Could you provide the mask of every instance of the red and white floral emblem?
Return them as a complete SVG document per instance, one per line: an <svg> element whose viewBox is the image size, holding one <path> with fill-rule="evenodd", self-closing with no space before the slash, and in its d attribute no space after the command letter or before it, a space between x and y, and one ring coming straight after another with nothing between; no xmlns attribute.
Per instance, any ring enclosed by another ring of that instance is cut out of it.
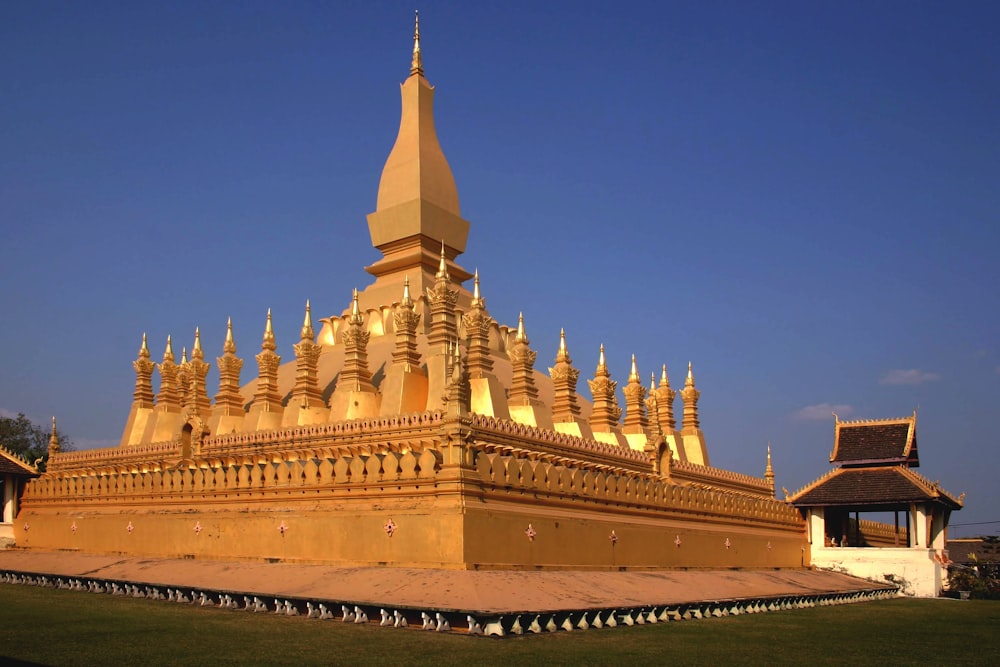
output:
<svg viewBox="0 0 1000 667"><path fill-rule="evenodd" d="M388 537L392 537L397 529L397 526L390 517L384 524L383 528Z"/></svg>
<svg viewBox="0 0 1000 667"><path fill-rule="evenodd" d="M537 533L530 522L528 526L524 532L528 539L533 542L537 534Z"/></svg>

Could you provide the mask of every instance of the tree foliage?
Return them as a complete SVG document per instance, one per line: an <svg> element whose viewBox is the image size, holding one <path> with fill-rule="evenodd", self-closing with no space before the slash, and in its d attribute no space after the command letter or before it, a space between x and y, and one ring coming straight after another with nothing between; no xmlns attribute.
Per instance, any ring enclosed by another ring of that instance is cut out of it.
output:
<svg viewBox="0 0 1000 667"><path fill-rule="evenodd" d="M30 464L40 460L40 465L43 469L44 463L47 458L49 440L51 435L51 429L46 429L34 423L21 412L15 417L0 417L0 444L9 451L22 457ZM61 451L67 451L73 449L72 442L61 432L59 436Z"/></svg>

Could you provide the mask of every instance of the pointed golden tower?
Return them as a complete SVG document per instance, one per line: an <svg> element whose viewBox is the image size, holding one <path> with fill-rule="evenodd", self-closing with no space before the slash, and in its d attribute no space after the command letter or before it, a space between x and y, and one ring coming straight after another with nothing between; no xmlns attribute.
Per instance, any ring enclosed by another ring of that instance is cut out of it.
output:
<svg viewBox="0 0 1000 667"><path fill-rule="evenodd" d="M684 413L681 433L685 455L689 462L706 466L710 465L707 450L703 433L700 428L698 413L698 401L701 393L696 389L691 362L689 362L685 388L680 392L684 405Z"/></svg>
<svg viewBox="0 0 1000 667"><path fill-rule="evenodd" d="M381 396L373 385L367 359L367 346L371 335L364 326L364 319L360 312L358 291L354 290L352 298L352 311L348 323L348 328L341 333L344 350L344 364L330 401L329 421L342 421L377 416L379 412Z"/></svg>
<svg viewBox="0 0 1000 667"><path fill-rule="evenodd" d="M366 289L362 299L364 308L373 308L393 301L407 273L419 294L432 285L437 262L437 243L443 240L450 272L459 284L472 276L453 261L465 248L470 224L461 218L457 188L450 168L438 141L433 116L434 89L425 78L420 43L418 16L414 31L410 75L401 86L402 109L398 135L384 166L379 185L376 211L367 217L372 243L383 255L382 259L365 269L377 278L375 284Z"/></svg>
<svg viewBox="0 0 1000 667"><path fill-rule="evenodd" d="M598 363L593 380L587 380L593 399L593 407L589 422L596 440L610 444L622 446L628 446L627 441L621 431L619 421L622 411L618 404L616 395L617 381L612 380L606 364L604 347L601 343Z"/></svg>
<svg viewBox="0 0 1000 667"><path fill-rule="evenodd" d="M539 399L534 379L534 364L538 353L530 348L530 342L526 334L523 313L519 315L518 326L513 345L508 351L512 369L512 379L508 401L508 408L512 420L533 426L552 429L553 427L551 412Z"/></svg>
<svg viewBox="0 0 1000 667"><path fill-rule="evenodd" d="M764 476L770 488L771 494L775 495L775 474L772 465L770 441L767 446L767 453L765 473Z"/></svg>
<svg viewBox="0 0 1000 667"><path fill-rule="evenodd" d="M180 396L180 401L182 409L186 408L189 404L191 392L191 376L190 365L187 356L187 351L186 346L182 346L182 353L180 361L177 367L177 383Z"/></svg>
<svg viewBox="0 0 1000 667"><path fill-rule="evenodd" d="M402 299L392 315L396 336L392 360L381 386L382 399L379 413L384 416L422 412L427 405L428 380L426 370L420 365L420 356L417 350L417 330L421 317L415 310L415 305L411 296L408 276L404 280Z"/></svg>
<svg viewBox="0 0 1000 667"><path fill-rule="evenodd" d="M554 366L549 368L549 374L553 382L554 394L552 413L555 431L587 439L593 439L594 435L589 423L581 417L581 410L577 401L577 384L580 371L574 367L566 343L565 331L561 328L559 345Z"/></svg>
<svg viewBox="0 0 1000 667"><path fill-rule="evenodd" d="M163 442L174 439L179 432L182 424L181 411L183 396L178 375L179 367L174 362L175 358L172 347L172 338L168 335L167 342L162 361L157 366L160 376L160 385L153 414L147 423L141 441L145 443Z"/></svg>
<svg viewBox="0 0 1000 667"><path fill-rule="evenodd" d="M144 333L137 359L132 363L136 374L136 381L132 404L120 442L120 446L139 445L142 441L142 437L155 406L152 384L152 374L156 366L151 360L151 356L148 348L146 334Z"/></svg>
<svg viewBox="0 0 1000 667"><path fill-rule="evenodd" d="M280 428L283 410L282 397L278 390L277 372L282 358L274 352L277 348L273 327L271 310L268 309L264 333L260 353L256 355L258 370L257 382L249 412L244 422L247 430L270 430Z"/></svg>
<svg viewBox="0 0 1000 667"><path fill-rule="evenodd" d="M296 380L283 413L282 426L288 428L326 422L329 412L318 383L318 363L322 347L316 343L312 321L310 304L307 299L303 323L300 333L300 342L293 346L296 357Z"/></svg>
<svg viewBox="0 0 1000 667"><path fill-rule="evenodd" d="M657 409L656 418L664 438L671 450L673 458L686 461L686 454L684 450L680 433L676 430L676 422L674 414L674 404L677 393L671 387L666 365L663 364L658 387L654 387L651 382L650 395L655 396Z"/></svg>
<svg viewBox="0 0 1000 667"><path fill-rule="evenodd" d="M627 384L622 389L626 405L623 432L631 448L640 451L644 450L648 439L648 420L645 407L646 388L642 383L636 365L635 355L633 354L631 360L631 366Z"/></svg>
<svg viewBox="0 0 1000 667"><path fill-rule="evenodd" d="M50 436L48 444L47 453L50 458L55 454L60 453L61 449L60 442L57 431L56 420L55 416L52 416L52 424Z"/></svg>
<svg viewBox="0 0 1000 667"><path fill-rule="evenodd" d="M439 263L433 287L426 290L426 297L429 305L430 323L427 339L428 343L428 352L426 360L428 368L428 393L427 410L439 409L443 404L447 382L447 368L450 363L451 349L457 342L458 336L456 317L456 306L458 299L458 291L451 288L451 280L445 256L445 245L442 241L439 259Z"/></svg>
<svg viewBox="0 0 1000 667"><path fill-rule="evenodd" d="M486 308L486 300L482 297L478 270L474 276L473 297L469 311L463 316L462 320L466 333L468 352L467 364L469 377L471 410L475 413L505 419L510 418L505 389L495 374L490 346L490 334L499 335L496 323Z"/></svg>
<svg viewBox="0 0 1000 667"><path fill-rule="evenodd" d="M211 415L211 403L207 393L206 380L210 365L204 359L200 336L200 330L196 328L194 342L192 348L191 360L187 363L190 375L190 392L188 398L187 409L190 414L196 414L207 422Z"/></svg>
<svg viewBox="0 0 1000 667"><path fill-rule="evenodd" d="M233 334L232 321L230 317L227 321L227 329L223 349L223 356L216 359L219 372L219 390L215 397L215 404L209 424L209 431L213 434L226 434L242 430L245 416L244 400L240 391L240 374L244 361L236 355L236 346Z"/></svg>

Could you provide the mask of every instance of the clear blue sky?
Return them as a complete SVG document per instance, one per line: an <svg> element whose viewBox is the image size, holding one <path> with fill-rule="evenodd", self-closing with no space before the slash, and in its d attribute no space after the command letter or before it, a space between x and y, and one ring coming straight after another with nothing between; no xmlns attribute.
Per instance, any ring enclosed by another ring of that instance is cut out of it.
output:
<svg viewBox="0 0 1000 667"><path fill-rule="evenodd" d="M522 310L541 366L551 361L563 326L575 364L589 377L603 341L613 376L624 382L633 352L644 376L666 362L677 385L693 360L713 464L761 475L767 442L772 442L778 485L794 490L827 471L835 409L843 418L901 417L917 407L922 473L968 497L954 523L1000 520L997 407L1000 402L1000 126L1000 5L993 2L421 3L426 76L436 87L437 127L472 228L463 266L480 270L492 315L510 324ZM374 210L378 178L398 127L398 85L408 73L413 3L129 2L36 2L0 5L0 224L4 249L0 270L0 410L44 420L56 413L63 429L85 447L118 442L135 382L131 366L144 330L156 358L169 332L180 349L200 325L208 357L220 354L227 316L232 316L242 357L257 353L267 307L274 311L280 353L290 359L307 297L319 316L339 312L370 278L361 268L379 257L368 239L365 215Z"/></svg>

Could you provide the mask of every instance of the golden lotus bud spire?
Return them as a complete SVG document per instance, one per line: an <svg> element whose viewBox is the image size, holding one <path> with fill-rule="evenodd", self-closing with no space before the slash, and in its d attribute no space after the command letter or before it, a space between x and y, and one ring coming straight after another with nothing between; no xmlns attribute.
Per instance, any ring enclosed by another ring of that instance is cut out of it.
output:
<svg viewBox="0 0 1000 667"><path fill-rule="evenodd" d="M474 281L473 300L478 301L481 299L480 286L480 280L477 267L474 273Z"/></svg>
<svg viewBox="0 0 1000 667"><path fill-rule="evenodd" d="M61 448L56 426L56 419L54 415L52 418L52 427L48 447L48 451L50 455L59 452Z"/></svg>
<svg viewBox="0 0 1000 667"><path fill-rule="evenodd" d="M439 278L449 279L449 275L447 269L447 264L445 252L445 243L443 239L441 245L439 267L435 278Z"/></svg>
<svg viewBox="0 0 1000 667"><path fill-rule="evenodd" d="M526 344L529 343L525 330L524 323L523 313L519 313L518 326L517 333L515 339L516 342L522 342Z"/></svg>
<svg viewBox="0 0 1000 667"><path fill-rule="evenodd" d="M413 46L410 75L423 75L422 58L421 56L419 28L419 12L415 10L415 25L413 39Z"/></svg>
<svg viewBox="0 0 1000 667"><path fill-rule="evenodd" d="M264 336L263 335L262 349L272 351L276 349L276 343L273 329L271 308L268 308Z"/></svg>
<svg viewBox="0 0 1000 667"><path fill-rule="evenodd" d="M306 301L305 314L302 328L300 334L301 340L312 340L314 337L314 332L311 315L311 308L309 300Z"/></svg>
<svg viewBox="0 0 1000 667"><path fill-rule="evenodd" d="M411 295L410 290L408 274L404 278L404 282L403 295L401 305L408 307L413 304Z"/></svg>
<svg viewBox="0 0 1000 667"><path fill-rule="evenodd" d="M567 351L564 328L561 328L560 330L559 353L563 354L567 354Z"/></svg>
<svg viewBox="0 0 1000 667"><path fill-rule="evenodd" d="M607 368L605 356L605 351L603 343L600 344L599 359L597 369L597 374L607 374Z"/></svg>
<svg viewBox="0 0 1000 667"><path fill-rule="evenodd" d="M656 385L655 372L651 372L651 382L650 387L649 389L651 394L656 389Z"/></svg>
<svg viewBox="0 0 1000 667"><path fill-rule="evenodd" d="M185 364L188 363L186 346L182 346L182 349L181 364Z"/></svg>
<svg viewBox="0 0 1000 667"><path fill-rule="evenodd" d="M666 364L662 364L662 371L660 380L660 384L665 387L669 388L669 379Z"/></svg>
<svg viewBox="0 0 1000 667"><path fill-rule="evenodd" d="M360 324L362 321L362 317L360 313L359 300L359 294L356 288L352 291L352 307L350 319L350 323L355 324L355 323Z"/></svg>
<svg viewBox="0 0 1000 667"><path fill-rule="evenodd" d="M150 358L150 354L147 343L147 336L145 332L144 332L142 337L142 341L139 353L139 357L146 359Z"/></svg>
<svg viewBox="0 0 1000 667"><path fill-rule="evenodd" d="M695 386L692 368L692 364L689 360L687 376L686 379L685 386L689 387L693 387Z"/></svg>
<svg viewBox="0 0 1000 667"><path fill-rule="evenodd" d="M629 382L640 382L640 378L637 369L635 356L636 355L632 354L631 359L631 368L630 373L628 379Z"/></svg>
<svg viewBox="0 0 1000 667"><path fill-rule="evenodd" d="M233 335L231 316L227 320L227 330L224 345L224 353L236 353L236 347Z"/></svg>
<svg viewBox="0 0 1000 667"><path fill-rule="evenodd" d="M204 356L201 343L200 336L200 331L198 327L196 327L195 336L193 345L192 350L192 359L203 359Z"/></svg>
<svg viewBox="0 0 1000 667"><path fill-rule="evenodd" d="M172 348L172 343L171 336L168 334L165 351L163 358L163 362L173 362L175 357Z"/></svg>

